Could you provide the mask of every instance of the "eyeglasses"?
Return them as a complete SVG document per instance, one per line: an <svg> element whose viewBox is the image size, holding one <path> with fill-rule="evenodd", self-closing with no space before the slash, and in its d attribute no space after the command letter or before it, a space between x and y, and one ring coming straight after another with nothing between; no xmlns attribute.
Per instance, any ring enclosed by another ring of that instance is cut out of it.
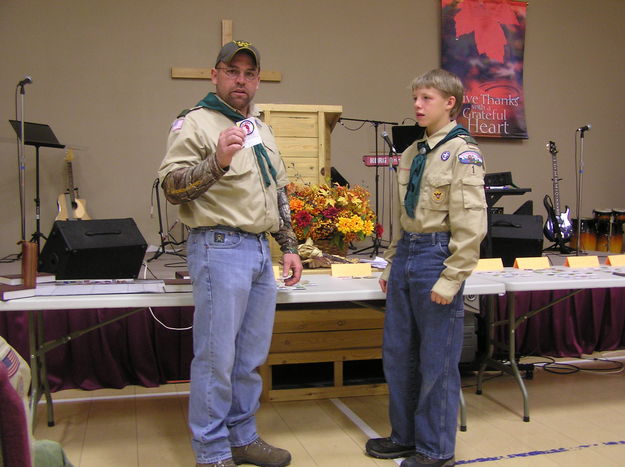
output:
<svg viewBox="0 0 625 467"><path fill-rule="evenodd" d="M227 77L231 79L237 79L241 74L246 81L253 81L259 76L259 72L256 70L247 70L241 71L237 68L215 67L219 70L222 70Z"/></svg>

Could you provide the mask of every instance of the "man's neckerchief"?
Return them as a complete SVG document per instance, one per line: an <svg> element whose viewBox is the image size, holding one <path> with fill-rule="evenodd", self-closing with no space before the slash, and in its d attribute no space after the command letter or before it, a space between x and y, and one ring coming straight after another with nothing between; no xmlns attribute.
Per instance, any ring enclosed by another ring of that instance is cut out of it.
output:
<svg viewBox="0 0 625 467"><path fill-rule="evenodd" d="M409 217L415 218L415 209L417 205L419 196L420 184L423 173L425 167L427 154L444 143L456 137L464 135L470 136L470 133L462 125L457 124L448 134L432 148L424 141L417 143L418 153L414 158L411 164L410 171L409 181L404 201L406 211Z"/></svg>
<svg viewBox="0 0 625 467"><path fill-rule="evenodd" d="M226 105L213 93L211 92L196 105L221 112L225 116L229 118L234 122L238 122L246 118ZM275 183L276 181L277 173L271 162L269 157L263 144L260 143L253 146L253 149L259 165L265 186L270 186L271 182L267 173L267 169L268 169ZM266 168L263 159L268 167Z"/></svg>

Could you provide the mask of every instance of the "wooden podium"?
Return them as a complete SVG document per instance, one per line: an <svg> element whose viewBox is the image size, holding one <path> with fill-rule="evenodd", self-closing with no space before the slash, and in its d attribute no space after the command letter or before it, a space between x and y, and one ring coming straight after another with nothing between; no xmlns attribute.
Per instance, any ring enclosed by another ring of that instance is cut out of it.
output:
<svg viewBox="0 0 625 467"><path fill-rule="evenodd" d="M319 184L325 182L325 177L320 171L324 169L325 174L329 174L331 167L331 132L338 121L342 112L342 106L328 105L261 104L256 104L262 112L261 119L272 127L277 144L287 168L288 178L292 182Z"/></svg>

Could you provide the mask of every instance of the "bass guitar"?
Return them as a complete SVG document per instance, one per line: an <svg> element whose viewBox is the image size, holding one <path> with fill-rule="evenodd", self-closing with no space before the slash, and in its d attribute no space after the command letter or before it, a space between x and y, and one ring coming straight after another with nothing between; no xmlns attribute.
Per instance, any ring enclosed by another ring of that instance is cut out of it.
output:
<svg viewBox="0 0 625 467"><path fill-rule="evenodd" d="M545 237L552 242L563 243L571 239L573 231L570 215L570 209L568 205L563 213L560 209L559 182L557 160L557 153L556 142L550 141L547 146L552 158L553 184L553 203L549 195L545 195L543 202L547 212L547 218L543 230Z"/></svg>
<svg viewBox="0 0 625 467"><path fill-rule="evenodd" d="M58 212L56 220L73 220L78 219L89 220L90 218L86 211L86 202L82 199L77 199L77 188L74 187L72 161L74 157L72 149L68 149L65 157L67 182L67 188L66 192L59 195L57 200Z"/></svg>

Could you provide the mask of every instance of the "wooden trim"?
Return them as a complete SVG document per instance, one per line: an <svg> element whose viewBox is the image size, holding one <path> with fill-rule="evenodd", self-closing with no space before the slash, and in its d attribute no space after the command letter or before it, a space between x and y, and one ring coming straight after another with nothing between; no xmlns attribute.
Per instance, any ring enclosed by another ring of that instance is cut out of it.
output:
<svg viewBox="0 0 625 467"><path fill-rule="evenodd" d="M233 24L232 20L227 19L223 19L221 22L222 38L222 46L233 40Z"/></svg>
<svg viewBox="0 0 625 467"><path fill-rule="evenodd" d="M380 384L358 385L341 386L339 387L305 388L270 390L262 399L266 401L286 401L309 400L342 397L382 395L388 394L388 387L385 382Z"/></svg>
<svg viewBox="0 0 625 467"><path fill-rule="evenodd" d="M211 68L202 68L180 67L171 67L171 79L211 79ZM261 81L270 82L280 82L282 79L282 73L278 71L271 71L261 70L260 77Z"/></svg>

